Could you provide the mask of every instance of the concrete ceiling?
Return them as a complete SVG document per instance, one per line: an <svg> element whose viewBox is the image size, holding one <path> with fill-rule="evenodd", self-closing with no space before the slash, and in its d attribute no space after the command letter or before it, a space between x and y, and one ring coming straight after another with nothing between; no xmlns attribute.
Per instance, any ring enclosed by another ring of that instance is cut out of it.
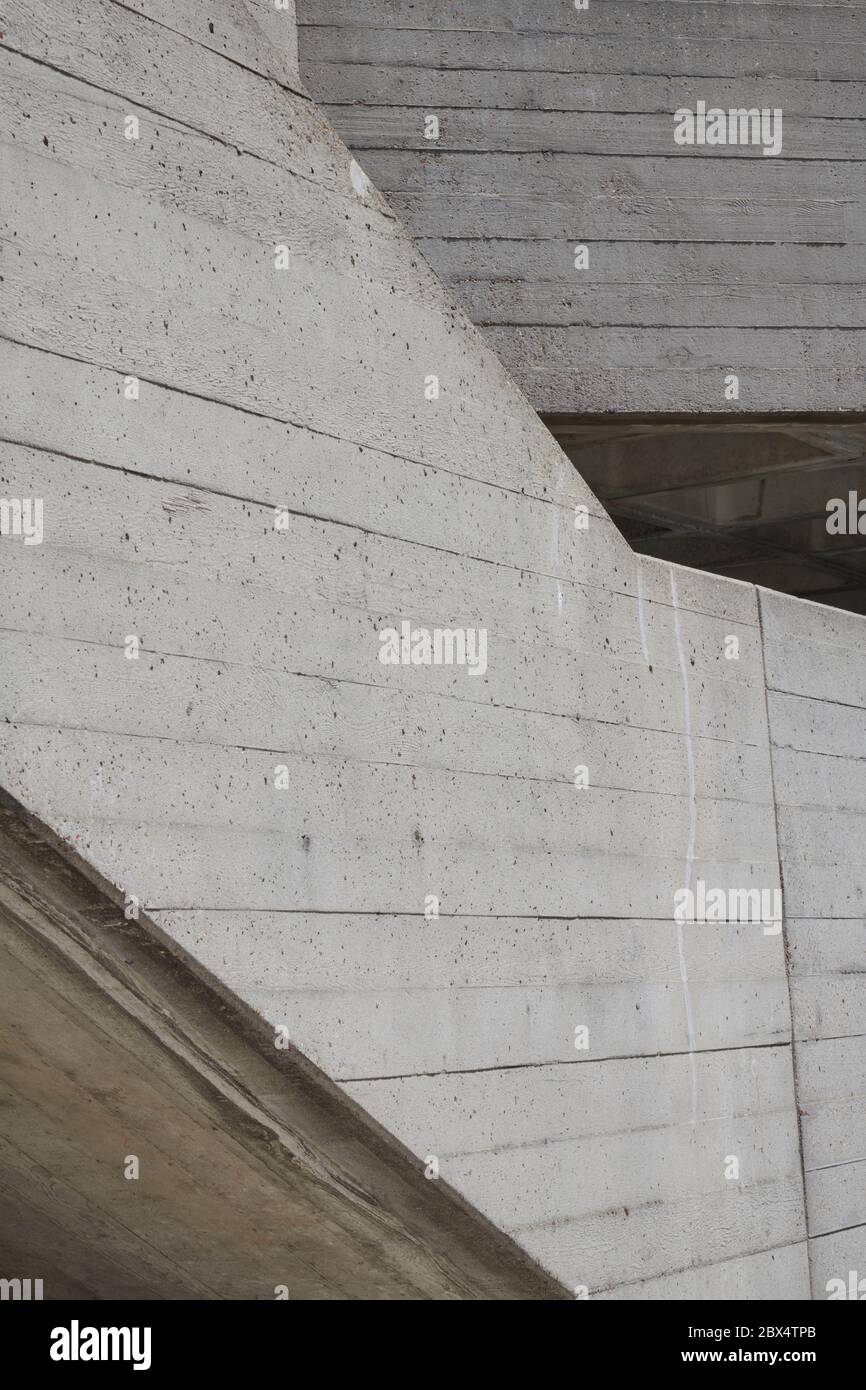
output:
<svg viewBox="0 0 866 1390"><path fill-rule="evenodd" d="M547 425L638 552L859 612L866 612L866 534L832 534L827 530L828 501L854 493L866 500L866 418L765 418L760 420L702 417L605 418L558 415L544 417Z"/></svg>
<svg viewBox="0 0 866 1390"><path fill-rule="evenodd" d="M45 1299L274 1299L281 1285L292 1299L557 1299L569 1296L444 1184L425 1180L420 1164L297 1053L275 1049L273 1031L210 983L150 922L126 922L116 894L4 795L0 797L0 1278L43 1280ZM139 1159L138 1179L124 1176L131 1155Z"/></svg>

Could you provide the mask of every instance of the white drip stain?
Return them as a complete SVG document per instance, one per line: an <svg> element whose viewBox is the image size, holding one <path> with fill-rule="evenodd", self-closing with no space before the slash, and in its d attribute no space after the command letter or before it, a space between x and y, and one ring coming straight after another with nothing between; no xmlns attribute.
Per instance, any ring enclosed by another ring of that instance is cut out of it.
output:
<svg viewBox="0 0 866 1390"><path fill-rule="evenodd" d="M640 559L638 556L637 571L638 605L638 614L640 635L643 657L646 664L650 665L645 617L643 572Z"/></svg>
<svg viewBox="0 0 866 1390"><path fill-rule="evenodd" d="M680 623L677 587L675 572L670 569L674 624L678 659L683 684L684 702L684 720L689 786L689 833L684 886L687 890L691 887L696 837L696 788L694 754L692 738L688 669L683 644ZM697 1123L698 1100L693 1017L684 947L683 923L677 919L677 947L686 1018L691 1074L692 1096L692 1125Z"/></svg>
<svg viewBox="0 0 866 1390"><path fill-rule="evenodd" d="M560 495L564 458L558 464L557 488L554 497L552 508L552 562L556 585L556 596L558 616L562 616L563 600L563 594L560 580L559 547L559 528L561 517L561 508L557 499Z"/></svg>

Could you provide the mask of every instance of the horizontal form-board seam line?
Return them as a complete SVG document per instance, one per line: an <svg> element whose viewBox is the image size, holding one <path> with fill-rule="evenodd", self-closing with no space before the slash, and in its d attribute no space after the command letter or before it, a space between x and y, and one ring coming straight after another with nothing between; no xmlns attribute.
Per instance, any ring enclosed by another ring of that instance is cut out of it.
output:
<svg viewBox="0 0 866 1390"><path fill-rule="evenodd" d="M795 1170L769 1166L752 1182L737 1180L737 1187L742 1198L752 1194L769 1206L772 1202L781 1207L788 1219L786 1223L801 1229L805 1228L802 1188L797 1193L793 1189L800 1175ZM621 1217L625 1215L623 1205L600 1207L573 1216L566 1212L508 1227L513 1238L555 1236L565 1227L573 1226L582 1227L586 1221L604 1217ZM646 1196L628 1208L630 1215L636 1218L646 1209L658 1206L667 1211L677 1208L681 1202L704 1202L710 1195L720 1202L727 1200L723 1194L727 1192L732 1207L737 1200L732 1187L719 1189L715 1193L704 1190L686 1190L685 1197L681 1186L661 1197ZM747 1257L743 1252L727 1258L738 1262ZM761 1247L750 1254L765 1254L765 1247ZM664 1279L664 1272L648 1278ZM694 1134L696 1126L689 1126ZM646 1274L640 1282L648 1280ZM808 1239L807 1229L803 1240Z"/></svg>
<svg viewBox="0 0 866 1390"><path fill-rule="evenodd" d="M612 115L659 116L674 118L670 106L653 108L632 108L596 107L582 108L531 106L506 106L472 103L465 104L435 100L427 102L394 101L389 103L359 98L342 101L329 97L321 97L317 103L323 110L353 110L363 114L384 113L392 114L398 111L429 111L432 105L437 114L464 111L482 115L488 112L499 112L531 117L537 114L564 115L584 115L596 117ZM834 122L847 121L866 124L866 115L860 114L848 116L836 115L817 115L812 113L789 110L785 112L786 117L799 121L821 121ZM512 149L502 152L517 153L523 152ZM430 148L431 141L419 148ZM866 73L862 83L866 87ZM396 149L391 146L382 148Z"/></svg>
<svg viewBox="0 0 866 1390"><path fill-rule="evenodd" d="M460 1068L370 1076L334 1076L340 1085L410 1080L498 1072L532 1070L543 1068L602 1065L610 1062L639 1061L682 1057L687 1058L692 1055L689 1049L627 1054L616 1054L595 1058L554 1058L544 1061L536 1061L471 1068ZM742 1044L725 1047L696 1048L694 1053L698 1056L771 1049L785 1049L791 1046L790 1040L781 1037L778 1041Z"/></svg>
<svg viewBox="0 0 866 1390"><path fill-rule="evenodd" d="M448 478L453 478L491 488L513 496L543 503L568 511L573 510L573 504L560 502L554 498L522 490L485 478L446 469L439 464L341 434L337 434L289 417L281 417L218 397L201 393L174 383L145 376L138 372L139 380L175 394L231 410L276 424L307 431L312 435L348 445L426 470L434 471ZM126 368L118 368L102 362L34 344L0 332L0 340L31 351L39 352L119 376L129 375ZM136 470L99 460L67 455L75 460L135 475ZM636 598L636 594L626 590L613 590L608 586L581 581L584 587L621 594L630 598ZM589 513L603 523L610 520L606 512ZM42 452L62 452L37 445L24 445ZM513 391L524 406L527 402L515 385ZM588 492L589 502L598 502L594 495ZM157 475L154 480L170 482L170 478L161 480ZM502 565L502 562L490 561L489 563ZM186 487L194 484L178 484Z"/></svg>
<svg viewBox="0 0 866 1390"><path fill-rule="evenodd" d="M523 632L498 629L489 620L485 627L494 639L511 647L522 645L534 655L541 656L541 647L562 657L609 662L616 666L649 670L643 657L624 653L620 655L600 649L595 651L555 639L542 627ZM404 608L373 608L345 597L327 600L335 603L342 616L357 615L375 622L391 618L411 623L420 623L419 611L413 608L411 618ZM702 680L718 682L722 686L747 694L762 689L758 673L754 671L749 675L726 674L712 668L695 666L695 675ZM409 694L413 687L392 687L386 682L365 682L356 678L322 674L314 671L286 671L282 668L255 665L250 668L245 663L217 657L211 659L219 664L271 671L292 676L318 678L386 689L399 689ZM124 560L131 570L161 569L161 578L166 578L166 566L157 559L139 558ZM139 649L144 655L196 659L194 654L160 649L139 643ZM57 553L63 555L93 554L80 546L54 542ZM677 667L669 663L670 659L657 658L652 664L653 672L675 673ZM473 700L464 702L487 707L524 709L528 712L536 707L525 706L502 706L496 701ZM254 585L254 592L263 591L278 598L286 597L278 587L271 588L263 582ZM599 719L595 722L617 726L625 724L637 730L647 727L623 719L613 720ZM734 619L717 618L718 623L749 631L751 626ZM118 563L117 558L97 551L100 561L105 564ZM437 694L441 698L462 699L448 691L431 690L426 693ZM26 631L0 622L0 631ZM310 602L311 596L290 595L295 601ZM108 646L100 640L80 638L96 646ZM595 720L594 716L578 715L572 716L579 723L582 719ZM440 620L446 625L457 626L456 621L451 617ZM432 610L424 609L421 614L426 620ZM313 593L312 600L321 599L321 594ZM723 743L746 741L719 739ZM684 610L689 616L705 616ZM376 628L376 635L381 639L381 628ZM48 636L50 631L46 630L38 635ZM172 578L171 569L177 567L170 566L167 572ZM554 714L553 710L540 712ZM457 551L458 558L465 558ZM655 732L667 732L659 728ZM180 579L187 577L181 572ZM563 578L562 583L571 583Z"/></svg>
<svg viewBox="0 0 866 1390"><path fill-rule="evenodd" d="M737 80L729 73L708 73L702 72L664 73L641 71L582 70L546 68L483 67L476 65L462 65L450 63L446 68L438 68L427 62L411 62L390 59L386 61L351 59L325 60L314 57L304 59L304 65L349 68L385 67L396 71L446 73L462 72L495 74L498 78L522 76L545 77L568 77L574 81L583 78L636 78L688 82L696 78L726 82ZM852 85L863 86L866 81L863 77L852 78L832 77L812 77L806 72L786 74L753 74L750 80L779 81L796 81L802 83Z"/></svg>
<svg viewBox="0 0 866 1390"><path fill-rule="evenodd" d="M51 813L57 820L78 827L75 848L81 840L91 848L93 831L112 833L120 829L166 833L194 834L200 838L218 839L229 834L251 841L285 844L294 833L291 826L271 819L252 825L247 820L238 820L240 810L231 802L227 802L229 817L224 820L195 818L197 805L173 806L160 818L125 814L126 806L125 801L112 812L110 808L88 812L58 808ZM590 844L577 846L580 858L606 867L613 861L637 870L673 864L672 856L657 852L623 854L611 851L610 847ZM772 870L778 863L772 858L730 854L722 860L700 856L700 862L712 864L717 870L720 863L731 867L768 870L767 878L772 882ZM549 848L537 833L534 841L521 840L519 848L527 860L561 861L567 858L564 847ZM438 855L452 857L457 846L445 837L434 842ZM398 836L390 831L385 839L390 850L396 848ZM376 915L376 907L360 907L364 915ZM763 924L756 918L744 923L754 929ZM703 928L708 923L690 920L685 925ZM482 842L478 847L493 853L497 847ZM148 903L144 905L146 911L167 910ZM737 926L744 924L738 919L717 924ZM330 842L341 851L345 848L343 840ZM770 930L770 936L778 936L778 922ZM404 858L409 865L412 851L408 846ZM330 915L339 915L339 909L329 908ZM536 912L535 917L545 918L546 914ZM364 839L359 834L356 838L359 845ZM457 911L454 916L470 915ZM465 856L457 862L466 863ZM493 917L502 913L490 912ZM420 864L420 855L414 855Z"/></svg>
<svg viewBox="0 0 866 1390"><path fill-rule="evenodd" d="M588 35L572 27L565 30L550 28L508 28L453 26L446 24L437 25L387 24L387 33L433 35L440 38L501 38L536 41L549 38L574 40L586 43L600 41L622 42L643 39L639 25L636 30L606 31L592 30ZM380 22L361 19L336 22L306 20L298 23L298 30L321 31L336 31L340 33L378 35L384 31L384 25ZM686 43L704 44L709 41L706 35L682 33L667 34L670 40ZM766 41L777 45L802 47L802 38L773 37ZM833 6L819 7L806 5L806 9L813 9L819 15L825 8L842 9L851 14L859 13L856 6ZM754 40L754 36L737 34L732 36L717 35L723 42L734 40L746 43ZM853 39L840 39L831 42L828 47L850 47Z"/></svg>
<svg viewBox="0 0 866 1390"><path fill-rule="evenodd" d="M866 1037L866 1033L854 1033L852 1034L843 1034L808 1036L795 1036L793 1040L795 1044L855 1041ZM806 1104L817 1105L834 1105L842 1102L842 1098L832 1098L825 1100L817 1098L807 1099ZM786 913L786 920L814 920L812 919L788 919ZM845 1098L844 1103L852 1098ZM825 920L840 920L838 919L821 919Z"/></svg>
<svg viewBox="0 0 866 1390"><path fill-rule="evenodd" d="M842 1160L831 1163L818 1165L805 1169L806 1173L820 1172L853 1165L866 1162L866 1156L859 1156L855 1158Z"/></svg>
<svg viewBox="0 0 866 1390"><path fill-rule="evenodd" d="M316 672L287 671L283 668L248 664L222 657L157 649L139 648L147 655L230 667L243 671L256 671L302 679L316 680L331 685L357 686L368 689L389 692L395 697L429 696L438 699L452 699L459 703L491 710L503 710L547 718L565 719L574 724L589 723L608 728L626 728L641 733L655 733L679 739L684 736L681 730L639 725L621 720L606 720L594 715L572 715L556 711L507 704L497 701L469 700L449 692L419 691L406 687L393 687L383 683L363 681L356 677L337 677ZM702 742L764 751L766 744L762 741L751 741L741 738L724 738L706 733L696 736ZM54 641L71 641L85 645L105 648L109 645L103 641L46 632L38 634ZM0 624L0 632L11 632L33 637L32 629L14 628Z"/></svg>
<svg viewBox="0 0 866 1390"><path fill-rule="evenodd" d="M797 855L798 841L797 837L786 839L782 847L784 852L785 868L802 876L805 870L838 870L840 879L844 870L866 872L866 859L853 862L849 859L806 857L808 850L804 851L802 857ZM779 809L789 813L793 809L801 809L783 805ZM825 806L818 808L825 816L829 813ZM859 816L866 814L860 811Z"/></svg>
<svg viewBox="0 0 866 1390"><path fill-rule="evenodd" d="M589 1297L607 1294L622 1288L635 1288L645 1285L703 1271L709 1271L731 1264L778 1252L795 1249L802 1246L808 1249L809 1236L805 1234L775 1245L763 1246L703 1264L694 1264L663 1271L658 1274L599 1286L589 1291Z"/></svg>
<svg viewBox="0 0 866 1390"><path fill-rule="evenodd" d="M319 762L345 764L355 767L393 768L413 772L427 772L464 777L486 777L537 785L573 787L573 778L532 776L519 773L492 771L477 768L361 757L320 749L307 750L302 748L260 746L252 744L218 742L214 740L190 738L166 734L141 733L126 729L101 728L78 724L24 719L5 719L4 723L18 730L41 728L63 733L72 731L111 738L166 742L186 747L216 748L247 753L258 753ZM624 795L668 797L673 800L687 799L688 793L651 788L623 786L594 782L584 790L617 793ZM696 798L699 802L747 807L766 810L771 808L772 803L739 797L707 794Z"/></svg>
<svg viewBox="0 0 866 1390"><path fill-rule="evenodd" d="M572 275L566 279L561 271L559 275L537 275L531 279L520 276L519 283L523 286L542 286L577 295L614 288L637 289L650 292L665 293L665 287L648 285L645 279L594 279L580 284ZM466 286L486 286L513 290L519 278L500 271L485 273L458 270L444 273L445 283ZM711 290L719 289L761 292L764 286L749 281L725 278L703 279L682 276L677 283L690 289ZM775 279L773 289L798 290L814 290L827 288L862 289L864 284L858 279L836 280L789 280ZM704 326L726 328L738 325L654 325L662 327L687 327ZM633 327L632 323L620 324L605 324L608 327ZM525 326L522 322L515 322L515 326ZM549 326L548 323L533 325L528 326ZM637 243L618 243L632 246Z"/></svg>
<svg viewBox="0 0 866 1390"><path fill-rule="evenodd" d="M589 246L612 246L631 247L644 245L686 247L694 246L727 247L782 247L816 249L828 249L856 248L861 244L844 241L797 241L791 242L783 240L726 240L722 241L696 238L628 238L584 237L580 241ZM446 234L419 233L411 239L419 245L425 242L465 243L471 244L484 243L524 244L528 247L539 245L571 245L576 238L563 235L554 237L532 236L521 234L507 236L500 233ZM861 283L857 281L844 281L839 284Z"/></svg>
<svg viewBox="0 0 866 1390"><path fill-rule="evenodd" d="M682 331L718 331L781 332L806 331L810 325L804 323L763 325L758 324L687 323L594 321L587 319L578 319L566 321L559 319L549 319L545 321L519 321L499 319L476 318L476 326L480 328L537 329L555 328L560 329L582 328L603 329L673 330ZM866 331L866 319L863 324L849 325L836 325L823 322L811 326L823 332L844 333L857 333ZM576 287L574 293L579 295L582 287ZM600 286L587 286L587 288L603 288ZM722 288L721 284L710 287Z"/></svg>
<svg viewBox="0 0 866 1390"><path fill-rule="evenodd" d="M312 907L292 908L247 906L243 907L226 907L218 905L178 906L149 904L145 911L179 915L194 913L210 915L225 913L241 916L271 915L276 916L331 916L345 918L399 918L430 922L424 912L391 909L321 908ZM589 913L576 915L483 913L463 912L448 913L440 910L439 922L478 921L486 922L515 921L562 923L599 922L616 925L629 925L674 924L673 916L653 917L633 914L629 916L607 916ZM755 923L719 923L718 925L743 925L751 927ZM779 977L780 984L785 982Z"/></svg>
<svg viewBox="0 0 866 1390"><path fill-rule="evenodd" d="M457 146L432 148L428 145L391 144L383 145L361 145L353 141L352 149L360 156L385 152L394 155L418 153L444 160L448 155L495 156L514 159L537 154L548 156L581 159L633 159L672 160L678 162L689 160L706 162L718 157L712 154L666 153L650 149L630 151L619 149L615 152L594 150L560 150L543 145L516 149L466 147ZM829 165L866 163L866 157L816 155L812 156L796 156L781 154L772 157L773 163L779 165L804 163ZM717 158L762 163L767 157L762 154L739 153L734 155L722 155ZM401 189L389 189L377 184L381 192L395 194ZM515 195L510 193L502 196L507 199Z"/></svg>
<svg viewBox="0 0 866 1390"><path fill-rule="evenodd" d="M814 9L818 14L833 8L855 13L858 9L857 0L771 0L775 7L786 9ZM743 13L754 13L755 4L762 5L766 0L704 0L714 8L720 9L737 10ZM342 28L346 26L321 21L299 20L298 27L337 27ZM663 0L668 4L692 5L695 0ZM354 27L373 27L367 20L362 26L356 23ZM645 0L657 7L659 0ZM458 27L447 32L463 33ZM483 29L477 32L489 32Z"/></svg>
<svg viewBox="0 0 866 1390"><path fill-rule="evenodd" d="M823 1231L819 1231L815 1232L810 1230L809 1235L810 1240L822 1239L831 1236L845 1233L856 1230L866 1229L866 1221L860 1221L850 1225Z"/></svg>
<svg viewBox="0 0 866 1390"><path fill-rule="evenodd" d="M303 173L235 143L213 132L197 127L178 117L149 106L138 98L83 78L74 71L60 67L45 59L36 57L3 41L3 51L51 71L84 88L107 95L120 102L124 102L164 122L169 126L210 141L241 156L253 159L311 187L343 196L332 184L314 179ZM388 206L365 204L365 210L369 216L380 216L389 224L397 222L394 214ZM205 221L223 225L218 219L202 214L195 214ZM45 157L51 162L58 162L69 168L65 160L58 161L37 152L39 158ZM127 185L113 185L123 190Z"/></svg>
<svg viewBox="0 0 866 1390"><path fill-rule="evenodd" d="M212 47L199 40L172 27L163 20L157 20L145 10L135 9L119 0L109 0L116 8L154 25L211 54L217 58L226 61L257 78L273 85L299 99L313 105L313 99L304 91L295 89L272 74L261 72L228 53Z"/></svg>
<svg viewBox="0 0 866 1390"><path fill-rule="evenodd" d="M537 29L451 27L447 25L422 25L388 24L386 32L413 35L431 35L441 38L500 38L537 41L548 38L567 39L585 43L602 41L618 43L643 38L639 31L593 31L587 35L574 28L565 30ZM383 24L364 20L333 22L308 20L297 24L299 31L334 31L338 33L365 34L378 37L384 30ZM684 43L705 44L709 42L707 35L667 34L668 39ZM802 38L772 37L764 42L783 47L803 48ZM829 48L839 47L847 50L855 40L840 39L824 44ZM736 34L729 39L717 34L722 41L755 42L754 36ZM827 8L844 9L851 13L858 12L854 6L828 6ZM817 7L807 5L807 9L815 8L817 13L822 13Z"/></svg>
<svg viewBox="0 0 866 1390"><path fill-rule="evenodd" d="M779 751L790 751L808 756L854 762L866 761L866 754L861 755L852 753L846 754L833 753L821 750L802 748L794 744L788 744L773 742L773 749Z"/></svg>
<svg viewBox="0 0 866 1390"><path fill-rule="evenodd" d="M630 1141L638 1136L669 1133L678 1129L693 1130L691 1122L668 1119L657 1124L642 1124L619 1130L595 1130L555 1136L551 1139L540 1137L536 1139L514 1140L498 1145L494 1143L484 1147L469 1147L440 1151L439 1160L496 1157L504 1152L519 1153L542 1147L547 1151L627 1136ZM764 1121L776 1116L786 1118L791 1114L788 1106L748 1111L737 1111L733 1114L708 1113L702 1117L700 1124L709 1126L732 1121Z"/></svg>
<svg viewBox="0 0 866 1390"><path fill-rule="evenodd" d="M843 701L820 695L809 695L793 690L768 684L766 688L770 694L779 694L801 699L805 699L828 706L855 710L862 713L866 713L866 706ZM781 748L785 745L778 745L774 742L771 731L770 741L773 748ZM779 637L769 639L779 641ZM777 596L773 590L773 597Z"/></svg>
<svg viewBox="0 0 866 1390"><path fill-rule="evenodd" d="M405 24L400 26L403 32L430 32L459 35L463 33L521 35L528 37L538 37L555 31L531 28L524 30L509 29L497 30L487 28L467 29L456 26L437 25L433 27ZM838 3L833 0L772 0L773 7L785 10L806 10L822 15L829 10L840 10L852 15L859 12L859 5L853 1ZM341 22L324 20L298 19L297 24L298 29L327 29L377 31L382 28L382 21L360 20ZM755 0L709 0L709 8L734 11L742 15L755 14ZM680 4L691 7L695 0L663 0L667 5ZM573 37L583 37L578 30L561 31ZM762 4L764 0L757 0L758 5Z"/></svg>
<svg viewBox="0 0 866 1390"><path fill-rule="evenodd" d="M791 975L791 982L798 982L805 985L813 981L839 980L851 977L866 977L866 967L855 969L847 968L843 966L830 967L820 970L809 970L798 965L796 959L792 962Z"/></svg>
<svg viewBox="0 0 866 1390"><path fill-rule="evenodd" d="M508 979L485 981L455 980L418 984L409 979L396 982L363 983L356 979L340 984L298 984L292 978L280 983L269 982L245 971L237 977L248 987L256 990L258 994L323 996L344 995L380 996L410 994L461 994L522 991L547 993L561 989L578 987L594 990L652 987L674 989L679 987L679 977L625 976L609 979L565 975L538 979L528 977L512 981ZM776 971L766 974L718 975L694 978L693 982L698 986L771 985L784 988L784 981Z"/></svg>

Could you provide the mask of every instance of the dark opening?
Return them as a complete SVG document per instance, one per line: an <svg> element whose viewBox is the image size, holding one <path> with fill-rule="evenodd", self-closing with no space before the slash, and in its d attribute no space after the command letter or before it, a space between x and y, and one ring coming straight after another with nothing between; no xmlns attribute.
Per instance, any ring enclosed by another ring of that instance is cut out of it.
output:
<svg viewBox="0 0 866 1390"><path fill-rule="evenodd" d="M866 613L866 415L781 417L681 416L608 416L552 415L541 417L637 551L688 566L744 580L845 609Z"/></svg>

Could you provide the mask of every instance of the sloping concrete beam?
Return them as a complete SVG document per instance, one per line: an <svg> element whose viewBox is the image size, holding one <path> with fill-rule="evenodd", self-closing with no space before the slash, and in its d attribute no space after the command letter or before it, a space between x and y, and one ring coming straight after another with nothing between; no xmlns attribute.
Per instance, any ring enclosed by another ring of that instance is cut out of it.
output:
<svg viewBox="0 0 866 1390"><path fill-rule="evenodd" d="M446 1186L427 1181L419 1164L293 1047L276 1049L273 1031L145 916L128 919L121 894L5 794L0 794L0 1005L4 1099L0 1122L0 1277L42 1278L45 1298L406 1299L558 1299L569 1295Z"/></svg>

